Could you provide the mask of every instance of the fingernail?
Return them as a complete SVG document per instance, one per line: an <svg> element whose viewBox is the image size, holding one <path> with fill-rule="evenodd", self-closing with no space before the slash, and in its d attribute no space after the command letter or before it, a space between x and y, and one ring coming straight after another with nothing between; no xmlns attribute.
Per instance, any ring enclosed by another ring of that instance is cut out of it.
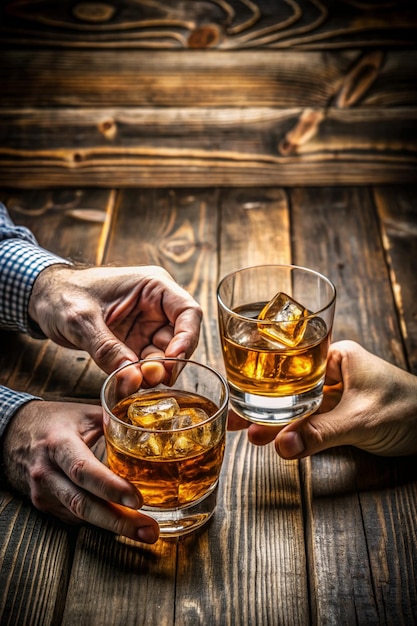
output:
<svg viewBox="0 0 417 626"><path fill-rule="evenodd" d="M133 494L124 494L122 498L122 504L127 507L132 509L136 509L140 508L141 504L139 501L138 497Z"/></svg>
<svg viewBox="0 0 417 626"><path fill-rule="evenodd" d="M279 449L282 456L289 457L294 457L299 455L303 453L305 448L303 441L301 437L298 433L294 431L283 433L279 439Z"/></svg>
<svg viewBox="0 0 417 626"><path fill-rule="evenodd" d="M159 536L159 532L152 526L143 526L138 529L137 534L140 541L147 543L155 543Z"/></svg>

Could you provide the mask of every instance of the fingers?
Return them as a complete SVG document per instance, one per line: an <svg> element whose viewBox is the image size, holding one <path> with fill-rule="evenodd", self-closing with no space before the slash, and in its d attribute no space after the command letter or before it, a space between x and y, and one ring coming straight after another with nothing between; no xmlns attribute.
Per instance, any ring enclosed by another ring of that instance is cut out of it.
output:
<svg viewBox="0 0 417 626"><path fill-rule="evenodd" d="M94 320L94 331L92 334L85 329L79 343L81 348L87 351L99 367L105 372L109 374L116 370L122 365L130 362L134 362L138 359L138 355L125 344L122 342L113 334L105 323L103 318L100 316Z"/></svg>
<svg viewBox="0 0 417 626"><path fill-rule="evenodd" d="M84 521L136 540L152 542L158 538L159 530L155 521L137 510L142 506L142 496L131 483L115 474L94 455L90 448L102 434L102 411L99 406L74 403L59 403L34 400L23 405L9 423L3 447L3 460L6 473L12 485L20 491L29 495L34 505L42 511L53 514L65 521L73 523Z"/></svg>
<svg viewBox="0 0 417 626"><path fill-rule="evenodd" d="M155 520L132 508L128 508L104 500L78 487L64 475L58 472L48 472L42 482L43 489L35 491L32 495L33 504L39 509L53 514L67 523L74 523L87 522L103 529L128 538L146 543L154 543L159 538L159 527Z"/></svg>
<svg viewBox="0 0 417 626"><path fill-rule="evenodd" d="M180 313L173 327L168 324L163 325L153 335L150 341L137 353L130 348L113 334L101 316L97 316L88 323L90 330L88 330L86 320L84 320L84 329L78 343L79 347L87 351L99 367L106 373L110 373L125 363L133 362L139 358L149 358L153 356L160 356L188 358L192 355L198 343L201 320L200 307L195 306ZM141 324L138 320L135 324Z"/></svg>
<svg viewBox="0 0 417 626"><path fill-rule="evenodd" d="M275 439L275 447L278 454L282 457L288 459L302 458L335 446L353 444L352 431L345 419L336 413L336 409L333 413L317 414L299 420L282 429Z"/></svg>
<svg viewBox="0 0 417 626"><path fill-rule="evenodd" d="M31 495L35 506L47 511L49 502L57 508L56 514L67 522L81 520L133 539L151 543L155 542L159 535L158 523L136 510L142 506L142 497L132 484L115 474L97 459L80 438L72 438L60 442L50 459L54 465L62 469L62 472L53 471L49 468L37 482L38 486ZM58 506L53 504L54 498L58 502Z"/></svg>
<svg viewBox="0 0 417 626"><path fill-rule="evenodd" d="M109 468L96 458L92 451L87 447L82 439L78 437L68 437L62 440L50 452L50 461L62 469L66 476L77 486L103 499L124 505L133 508L139 508L142 504L142 497L132 484L112 472Z"/></svg>
<svg viewBox="0 0 417 626"><path fill-rule="evenodd" d="M376 377L377 384L361 389L356 386L345 388L338 404L328 412L320 412L294 422L282 430L276 437L275 446L279 455L288 459L302 458L335 446L351 445L374 454L389 456L415 454L417 450L417 415L415 398L417 398L417 378L388 364L384 364L388 375L385 381L381 370Z"/></svg>
<svg viewBox="0 0 417 626"><path fill-rule="evenodd" d="M174 325L174 335L165 350L166 356L177 357L182 353L187 358L191 357L197 346L199 337L202 314L201 308L195 304L191 307L186 309L177 316Z"/></svg>
<svg viewBox="0 0 417 626"><path fill-rule="evenodd" d="M256 424L250 424L248 431L248 437L249 441L255 445L265 445L273 441L279 431L283 428L281 427L264 426Z"/></svg>
<svg viewBox="0 0 417 626"><path fill-rule="evenodd" d="M168 382L170 375L166 370L163 364L156 361L152 361L151 358L160 358L160 354L154 352L149 354L149 356L145 358L149 359L149 363L143 363L141 367L144 379L147 385L152 388L163 382Z"/></svg>

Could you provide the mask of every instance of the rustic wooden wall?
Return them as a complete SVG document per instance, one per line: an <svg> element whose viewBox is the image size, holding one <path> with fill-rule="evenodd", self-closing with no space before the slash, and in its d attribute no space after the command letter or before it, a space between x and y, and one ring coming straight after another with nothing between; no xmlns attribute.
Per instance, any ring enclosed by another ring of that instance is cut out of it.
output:
<svg viewBox="0 0 417 626"><path fill-rule="evenodd" d="M4 0L0 9L0 36L2 43L0 71L0 186L27 188L62 186L103 186L316 185L414 182L416 177L417 155L417 5L415 0L392 1L362 0L220 0L188 1L106 0L99 2L68 0Z"/></svg>

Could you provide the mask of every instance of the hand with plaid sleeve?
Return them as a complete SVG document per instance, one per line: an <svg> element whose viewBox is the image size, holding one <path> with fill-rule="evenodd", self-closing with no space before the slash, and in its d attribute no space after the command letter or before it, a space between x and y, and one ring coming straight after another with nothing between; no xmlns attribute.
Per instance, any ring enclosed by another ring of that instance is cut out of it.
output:
<svg viewBox="0 0 417 626"><path fill-rule="evenodd" d="M131 267L101 267L79 268L41 248L30 231L13 223L4 205L0 203L0 327L50 339L67 348L86 350L101 369L109 373L124 363L154 355L190 357L198 342L202 313L198 304L164 269L153 266ZM0 444L2 448L4 469L12 486L29 496L36 507L69 522L86 521L130 538L150 543L156 541L159 531L155 521L138 511L142 503L142 497L131 484L114 474L96 458L90 449L102 434L102 415L100 407L79 403L47 402L24 391L19 391L0 386Z"/></svg>

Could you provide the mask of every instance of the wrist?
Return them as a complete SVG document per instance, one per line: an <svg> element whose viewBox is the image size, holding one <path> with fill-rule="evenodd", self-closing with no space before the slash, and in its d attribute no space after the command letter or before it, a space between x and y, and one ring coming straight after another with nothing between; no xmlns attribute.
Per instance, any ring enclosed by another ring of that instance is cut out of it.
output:
<svg viewBox="0 0 417 626"><path fill-rule="evenodd" d="M60 288L65 281L65 275L73 270L72 266L68 263L63 262L49 265L40 272L34 281L28 304L28 317L29 325L34 334L45 337L45 335L42 330L42 319L44 319L47 312L48 302L55 290Z"/></svg>

